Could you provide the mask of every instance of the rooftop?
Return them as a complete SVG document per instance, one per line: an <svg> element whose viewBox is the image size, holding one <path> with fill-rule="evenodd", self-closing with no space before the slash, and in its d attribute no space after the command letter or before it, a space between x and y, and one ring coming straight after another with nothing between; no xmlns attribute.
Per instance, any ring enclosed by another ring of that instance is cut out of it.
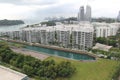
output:
<svg viewBox="0 0 120 80"><path fill-rule="evenodd" d="M93 48L93 49L97 49L107 51L109 51L110 48L112 48L112 46L104 45L105 44L96 43L96 44Z"/></svg>
<svg viewBox="0 0 120 80"><path fill-rule="evenodd" d="M28 76L26 75L21 73L10 69L2 66L0 64L0 80L24 80L22 79ZM26 80L28 80L27 78Z"/></svg>

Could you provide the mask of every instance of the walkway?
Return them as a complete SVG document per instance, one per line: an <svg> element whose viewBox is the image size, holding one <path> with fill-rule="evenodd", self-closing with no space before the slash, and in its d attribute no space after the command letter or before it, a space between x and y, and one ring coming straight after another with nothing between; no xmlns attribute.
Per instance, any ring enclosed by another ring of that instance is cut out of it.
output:
<svg viewBox="0 0 120 80"><path fill-rule="evenodd" d="M14 52L24 54L25 55L29 55L38 59L43 60L49 57L49 56L38 52L25 49L21 48L11 48Z"/></svg>

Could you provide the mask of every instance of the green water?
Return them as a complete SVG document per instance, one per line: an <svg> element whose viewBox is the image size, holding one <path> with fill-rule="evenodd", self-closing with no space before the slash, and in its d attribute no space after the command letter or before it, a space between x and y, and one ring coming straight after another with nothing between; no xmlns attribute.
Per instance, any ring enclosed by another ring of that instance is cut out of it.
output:
<svg viewBox="0 0 120 80"><path fill-rule="evenodd" d="M79 60L95 60L95 58L94 57L83 54L78 54L70 52L66 52L52 49L45 48L33 46L26 46L26 49L28 49L36 51L45 53L50 55L59 56L72 59Z"/></svg>

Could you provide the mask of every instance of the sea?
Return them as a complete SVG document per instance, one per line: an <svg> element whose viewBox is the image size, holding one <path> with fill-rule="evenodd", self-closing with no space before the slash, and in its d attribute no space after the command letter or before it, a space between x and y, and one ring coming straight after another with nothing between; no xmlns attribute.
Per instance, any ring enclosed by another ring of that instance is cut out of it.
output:
<svg viewBox="0 0 120 80"><path fill-rule="evenodd" d="M0 32L15 31L17 31L24 27L28 25L39 23L42 21L38 20L24 20L26 21L22 20L26 23L24 24L17 25L9 26L0 26Z"/></svg>

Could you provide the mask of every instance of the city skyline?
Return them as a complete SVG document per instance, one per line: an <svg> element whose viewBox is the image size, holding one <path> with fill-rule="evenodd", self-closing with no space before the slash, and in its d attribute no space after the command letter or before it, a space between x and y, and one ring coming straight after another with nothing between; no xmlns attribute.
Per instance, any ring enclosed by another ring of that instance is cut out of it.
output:
<svg viewBox="0 0 120 80"><path fill-rule="evenodd" d="M77 17L79 22L84 21L92 22L91 21L91 14L92 16L91 8L88 4L86 7L86 8L85 10L85 6L81 6L78 13L78 17Z"/></svg>
<svg viewBox="0 0 120 80"><path fill-rule="evenodd" d="M85 5L83 6L88 5L90 5L92 8L92 17L109 17L116 18L120 9L120 4L119 6L120 1L118 0L109 0L111 1L105 0L106 1L100 0L73 0L75 1L71 0L67 1L67 0L62 1L60 0L51 0L53 1L45 0L28 0L30 1L24 0L20 0L19 2L14 0L0 0L0 7L1 11L0 15L0 19L38 19L42 20L46 17L59 16L57 17L63 16L65 17L76 16L76 15L78 11L80 6ZM109 5L108 3L109 1Z"/></svg>

